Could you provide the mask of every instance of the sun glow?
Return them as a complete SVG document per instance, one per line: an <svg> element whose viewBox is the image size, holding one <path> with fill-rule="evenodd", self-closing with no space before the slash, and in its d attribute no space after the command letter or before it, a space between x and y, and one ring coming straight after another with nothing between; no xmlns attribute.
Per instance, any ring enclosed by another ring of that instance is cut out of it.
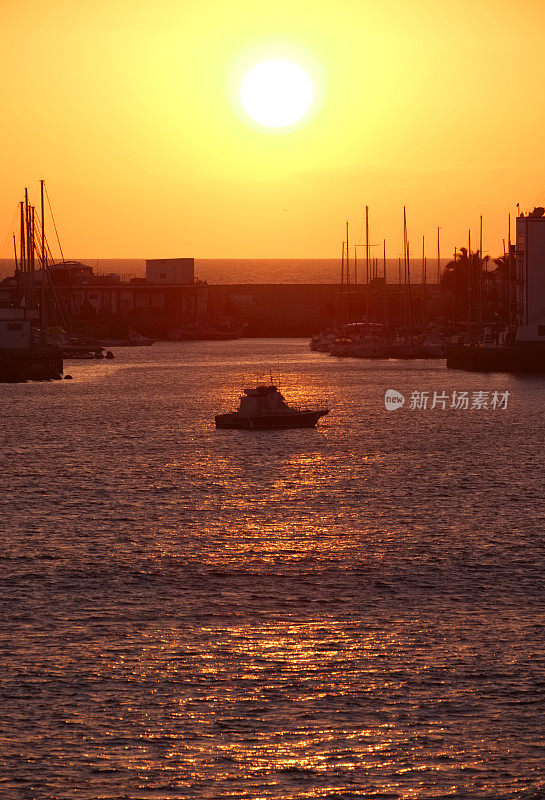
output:
<svg viewBox="0 0 545 800"><path fill-rule="evenodd" d="M287 127L300 121L310 109L314 96L314 88L311 79L303 69L293 62L281 59L270 59L256 64L246 75L240 87L240 97L243 108L254 121L263 126L277 128Z"/></svg>

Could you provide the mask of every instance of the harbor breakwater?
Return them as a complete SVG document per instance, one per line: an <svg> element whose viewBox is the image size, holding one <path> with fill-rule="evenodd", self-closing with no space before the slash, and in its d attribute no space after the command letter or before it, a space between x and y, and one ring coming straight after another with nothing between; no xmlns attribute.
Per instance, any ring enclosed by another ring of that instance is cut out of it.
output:
<svg viewBox="0 0 545 800"><path fill-rule="evenodd" d="M397 326L406 323L409 304L412 318L415 323L433 319L448 300L449 295L439 291L436 284L426 286L418 285L411 288L409 301L404 285L394 284L375 286L344 286L320 283L310 284L199 284L198 286L202 297L199 304L201 316L206 314L211 322L229 319L236 323L246 323L243 337L307 337L337 322L350 322L367 316L370 321ZM107 312L80 317L82 327L116 324L127 326L146 336L162 340L176 338L176 330L190 324L195 310L170 301L161 306L136 307L111 314Z"/></svg>
<svg viewBox="0 0 545 800"><path fill-rule="evenodd" d="M403 324L407 313L407 292L405 286L398 284L357 285L358 287L335 284L309 284L240 284L208 286L208 309L211 314L224 314L247 323L245 337L282 336L291 337L310 336L340 319L347 322L367 316L375 322L393 325ZM410 288L411 313L415 321L433 317L448 300L449 295L441 292L436 284L426 285L417 285Z"/></svg>

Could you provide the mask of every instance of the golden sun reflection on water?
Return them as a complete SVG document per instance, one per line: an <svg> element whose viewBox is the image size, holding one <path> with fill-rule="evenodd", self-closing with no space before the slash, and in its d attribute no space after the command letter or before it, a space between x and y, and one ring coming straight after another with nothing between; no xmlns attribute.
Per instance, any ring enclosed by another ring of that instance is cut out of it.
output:
<svg viewBox="0 0 545 800"><path fill-rule="evenodd" d="M174 792L198 791L202 797L230 796L229 784L248 785L246 794L238 789L232 797L270 797L282 791L284 797L330 797L364 785L381 784L380 796L421 797L423 786L437 785L445 796L453 790L452 772L458 759L478 775L484 767L474 735L471 686L452 688L451 672L463 672L473 647L466 635L472 623L460 616L458 631L430 630L425 614L392 612L379 606L358 620L353 613L330 615L328 598L316 596L318 613L300 618L297 608L309 587L288 585L275 620L264 614L268 601L265 575L248 591L248 577L232 575L227 589L218 575L217 601L202 608L186 605L182 589L177 610L169 609L177 623L160 627L144 623L131 634L131 649L88 653L98 667L95 678L111 690L94 712L97 730L102 729L109 743L105 752L97 733L89 740L86 757L102 771L137 772L142 789L160 774ZM452 711L465 708L465 740L457 734ZM147 699L137 705L126 702L115 686ZM500 757L504 747L499 737L494 757ZM120 728L126 731L126 742L112 733ZM66 724L83 724L73 717ZM397 776L385 783L384 775Z"/></svg>
<svg viewBox="0 0 545 800"><path fill-rule="evenodd" d="M296 797L316 798L345 790L350 780L387 769L420 782L445 769L440 761L422 760L425 738L448 736L448 722L429 719L416 736L408 731L405 719L411 712L404 693L408 679L418 682L421 670L418 664L396 663L396 655L407 647L402 627L387 630L325 619L296 622L288 618L275 622L233 623L226 627L203 624L194 637L181 627L143 630L141 640L142 649L127 663L116 662L116 672L126 680L153 687L148 700L153 710L127 708L141 744L111 758L119 769L164 770L178 789L207 783L212 769L218 786L243 778L250 781L259 797L259 782L265 782L269 792L290 776L296 783L311 780L313 786L300 787ZM404 793L403 797L418 796L418 788ZM162 751L154 757L153 747Z"/></svg>
<svg viewBox="0 0 545 800"><path fill-rule="evenodd" d="M5 396L5 456L12 462L1 502L12 510L9 535L2 540L4 614L0 620L3 668L0 673L5 733L0 744L15 778L9 789L42 800L68 796L88 800L129 797L291 800L358 797L434 798L452 796L483 800L524 796L541 772L543 747L543 560L535 530L539 530L543 459L533 446L542 433L543 388L537 381L527 385L514 415L459 417L404 413L387 417L382 404L384 386L405 386L408 367L337 363L290 344L233 342L229 364L225 347L210 343L157 345L163 367L150 369L133 354L135 368L61 386L13 386ZM334 399L332 414L314 431L252 435L216 431L212 422L221 398L236 398L244 365L269 363L283 347L286 359L285 395L292 403L320 396L326 386ZM430 365L414 373L415 389L459 388L459 377ZM44 402L48 403L48 439L43 438ZM463 387L482 389L480 375Z"/></svg>

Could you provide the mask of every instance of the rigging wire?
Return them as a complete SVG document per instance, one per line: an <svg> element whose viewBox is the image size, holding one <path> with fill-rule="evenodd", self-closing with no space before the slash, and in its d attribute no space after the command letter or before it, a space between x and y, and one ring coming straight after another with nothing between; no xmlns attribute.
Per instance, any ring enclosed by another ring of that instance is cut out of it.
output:
<svg viewBox="0 0 545 800"><path fill-rule="evenodd" d="M65 330L69 331L69 326L63 310L62 305L48 269L46 268L45 272L42 276L42 280L47 281L50 290L55 304L60 321ZM36 230L36 234L35 248L40 259L43 260L43 254L41 250L41 222L38 217L35 222ZM53 264L55 260L48 240L44 235L45 249L50 259L50 263ZM70 301L72 302L73 298L71 294Z"/></svg>
<svg viewBox="0 0 545 800"><path fill-rule="evenodd" d="M9 238L11 244L12 239L14 223L19 213L19 204L17 204L14 212L10 221L8 229L0 249L0 262L9 262L0 264L3 267L10 267L13 260L14 260L13 255L8 257L4 258L2 254L7 251L8 246L7 243Z"/></svg>

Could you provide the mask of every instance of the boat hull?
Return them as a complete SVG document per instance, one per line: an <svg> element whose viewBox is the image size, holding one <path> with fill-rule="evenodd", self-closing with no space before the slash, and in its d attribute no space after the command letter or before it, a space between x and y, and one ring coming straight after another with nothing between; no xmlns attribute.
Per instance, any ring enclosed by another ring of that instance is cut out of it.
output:
<svg viewBox="0 0 545 800"><path fill-rule="evenodd" d="M90 345L78 344L62 344L61 346L63 357L66 359L98 359L103 358L103 347L95 344Z"/></svg>
<svg viewBox="0 0 545 800"><path fill-rule="evenodd" d="M226 414L220 414L215 417L216 428L229 429L252 430L271 430L305 428L314 428L320 418L329 412L325 408L314 411L305 411L292 413L257 415L250 417L235 412Z"/></svg>
<svg viewBox="0 0 545 800"><path fill-rule="evenodd" d="M23 382L28 380L37 381L44 381L61 378L63 371L63 360L62 351L57 347L42 346L24 349L14 349L4 348L0 349L0 382Z"/></svg>
<svg viewBox="0 0 545 800"><path fill-rule="evenodd" d="M142 339L100 339L98 342L101 347L134 347L151 346L157 340L145 337L140 338Z"/></svg>

